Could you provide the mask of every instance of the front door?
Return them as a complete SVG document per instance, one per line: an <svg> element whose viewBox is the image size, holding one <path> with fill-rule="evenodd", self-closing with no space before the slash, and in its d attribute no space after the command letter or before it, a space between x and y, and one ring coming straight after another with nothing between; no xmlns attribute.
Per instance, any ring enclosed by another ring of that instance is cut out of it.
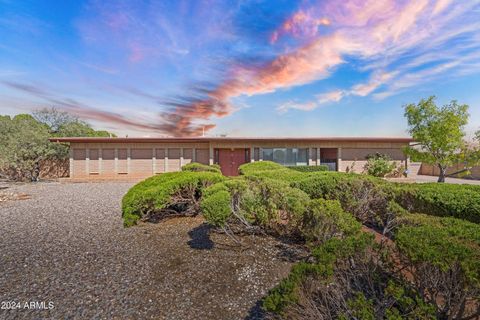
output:
<svg viewBox="0 0 480 320"><path fill-rule="evenodd" d="M234 176L238 175L238 169L240 165L246 163L246 149L218 149L218 161L221 168L222 174L226 176Z"/></svg>

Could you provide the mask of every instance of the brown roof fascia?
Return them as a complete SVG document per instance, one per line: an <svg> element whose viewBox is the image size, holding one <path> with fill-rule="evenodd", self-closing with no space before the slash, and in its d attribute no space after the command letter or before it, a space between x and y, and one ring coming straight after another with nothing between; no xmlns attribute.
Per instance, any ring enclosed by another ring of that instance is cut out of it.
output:
<svg viewBox="0 0 480 320"><path fill-rule="evenodd" d="M48 140L52 142L71 143L148 143L171 142L175 142L179 143L186 142L225 142L232 141L255 142L278 141L297 141L320 142L332 141L337 142L388 142L409 143L415 141L409 137L196 137L160 138L137 138L133 137L125 138L114 137L116 138L104 137L58 137L56 138L51 138Z"/></svg>

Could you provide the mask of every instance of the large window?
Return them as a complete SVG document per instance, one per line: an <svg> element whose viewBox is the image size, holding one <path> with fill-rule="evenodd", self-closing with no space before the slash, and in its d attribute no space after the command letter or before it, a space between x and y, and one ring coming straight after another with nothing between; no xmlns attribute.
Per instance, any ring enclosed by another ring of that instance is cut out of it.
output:
<svg viewBox="0 0 480 320"><path fill-rule="evenodd" d="M308 165L308 149L304 148L299 149L297 148L263 148L262 151L263 160L275 162L287 166L291 166Z"/></svg>

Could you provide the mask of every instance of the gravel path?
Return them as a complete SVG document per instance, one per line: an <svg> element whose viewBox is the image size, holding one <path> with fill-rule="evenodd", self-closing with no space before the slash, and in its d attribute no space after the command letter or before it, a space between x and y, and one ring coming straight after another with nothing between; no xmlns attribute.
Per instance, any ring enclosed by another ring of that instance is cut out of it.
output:
<svg viewBox="0 0 480 320"><path fill-rule="evenodd" d="M287 274L290 267L288 247L269 237L243 237L243 248L234 247L226 236L212 232L203 222L201 217L171 219L158 224L146 224L124 229L120 215L120 199L132 184L125 183L40 183L11 186L8 191L29 194L29 199L0 202L0 302L10 310L0 310L0 319L239 319L254 319L262 317L257 303L265 293ZM12 304L5 301L14 301L16 310L12 310ZM25 302L38 304L28 305L31 309L25 307ZM53 303L53 309L48 309L48 302Z"/></svg>

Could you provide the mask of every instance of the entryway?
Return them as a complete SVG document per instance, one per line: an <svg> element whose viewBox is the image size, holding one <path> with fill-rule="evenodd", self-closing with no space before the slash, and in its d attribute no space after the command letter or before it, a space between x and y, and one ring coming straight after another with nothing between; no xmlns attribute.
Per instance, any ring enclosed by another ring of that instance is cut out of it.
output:
<svg viewBox="0 0 480 320"><path fill-rule="evenodd" d="M228 176L234 176L238 175L238 170L239 166L247 162L249 158L249 149L245 149L216 149L217 157L217 162L220 166L223 175Z"/></svg>

